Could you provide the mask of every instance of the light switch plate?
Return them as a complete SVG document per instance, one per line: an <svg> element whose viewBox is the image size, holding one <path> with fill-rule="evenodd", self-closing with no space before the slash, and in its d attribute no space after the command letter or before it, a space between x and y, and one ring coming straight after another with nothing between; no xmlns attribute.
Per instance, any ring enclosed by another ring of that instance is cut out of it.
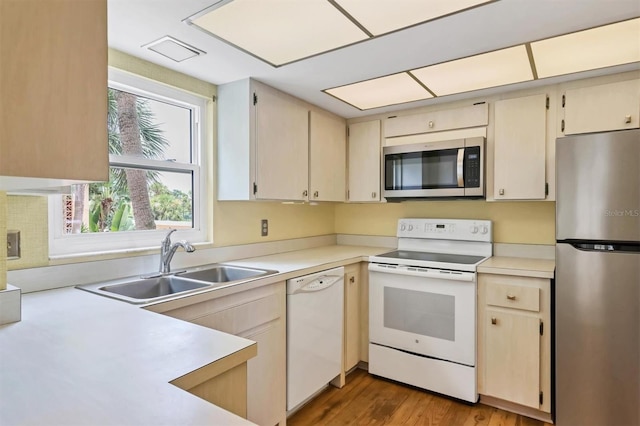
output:
<svg viewBox="0 0 640 426"><path fill-rule="evenodd" d="M20 258L20 231L8 230L7 233L7 259L11 260Z"/></svg>

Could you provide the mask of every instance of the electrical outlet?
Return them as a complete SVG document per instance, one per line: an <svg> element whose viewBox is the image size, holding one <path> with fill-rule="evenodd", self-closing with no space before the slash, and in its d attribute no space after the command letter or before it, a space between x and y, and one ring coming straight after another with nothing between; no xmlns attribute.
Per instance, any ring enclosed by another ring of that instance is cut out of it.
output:
<svg viewBox="0 0 640 426"><path fill-rule="evenodd" d="M268 221L267 219L263 219L262 221L261 219L261 236L268 236Z"/></svg>
<svg viewBox="0 0 640 426"><path fill-rule="evenodd" d="M20 231L8 230L7 233L7 258L11 260L12 259L20 259Z"/></svg>

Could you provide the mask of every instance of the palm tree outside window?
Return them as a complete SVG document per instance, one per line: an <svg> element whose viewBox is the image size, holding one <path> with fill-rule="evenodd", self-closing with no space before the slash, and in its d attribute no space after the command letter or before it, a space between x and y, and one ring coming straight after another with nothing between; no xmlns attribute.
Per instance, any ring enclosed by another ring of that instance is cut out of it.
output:
<svg viewBox="0 0 640 426"><path fill-rule="evenodd" d="M124 249L130 248L132 240L139 246L142 240L170 228L177 229L194 241L206 239L206 227L202 218L206 215L200 200L204 182L201 171L203 160L203 120L206 101L195 96L123 73L110 69L110 82L107 93L108 113L106 120L108 135L110 165L109 182L73 186L70 194L62 196L62 201L54 203L53 210L58 209L54 235L50 235L50 247L55 255L86 251L81 248L72 248L75 242L85 240L79 246L88 246L87 241L101 241L98 245L103 248L106 240L124 240ZM200 233L200 238L193 239L193 232ZM100 251L93 247L87 251Z"/></svg>

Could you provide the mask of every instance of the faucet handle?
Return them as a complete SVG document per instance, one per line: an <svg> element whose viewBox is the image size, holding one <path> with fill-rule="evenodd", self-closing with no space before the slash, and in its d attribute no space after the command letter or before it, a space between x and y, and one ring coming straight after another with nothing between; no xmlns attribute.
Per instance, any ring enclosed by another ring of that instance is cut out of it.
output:
<svg viewBox="0 0 640 426"><path fill-rule="evenodd" d="M177 231L177 229L170 229L169 231L164 238L163 241L164 242L170 241L171 234Z"/></svg>

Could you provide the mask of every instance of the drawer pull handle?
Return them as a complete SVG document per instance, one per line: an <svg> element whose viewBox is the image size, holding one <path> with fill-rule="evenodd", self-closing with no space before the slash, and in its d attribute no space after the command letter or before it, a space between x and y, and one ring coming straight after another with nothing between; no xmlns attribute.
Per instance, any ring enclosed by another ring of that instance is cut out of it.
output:
<svg viewBox="0 0 640 426"><path fill-rule="evenodd" d="M516 299L516 296L514 295L507 295L507 299L513 301L517 300Z"/></svg>
<svg viewBox="0 0 640 426"><path fill-rule="evenodd" d="M497 323L498 321L496 317L492 317L491 320L491 324L493 325L497 325Z"/></svg>

